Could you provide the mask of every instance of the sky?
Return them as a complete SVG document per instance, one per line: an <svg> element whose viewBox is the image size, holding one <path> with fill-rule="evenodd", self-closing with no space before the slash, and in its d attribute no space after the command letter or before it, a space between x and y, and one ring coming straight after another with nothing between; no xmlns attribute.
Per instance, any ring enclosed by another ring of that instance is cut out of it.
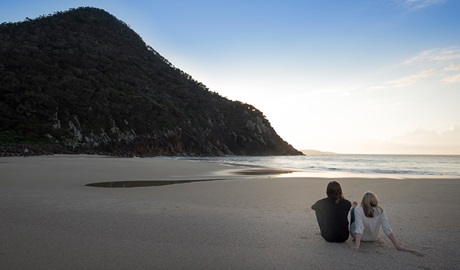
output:
<svg viewBox="0 0 460 270"><path fill-rule="evenodd" d="M460 154L460 0L320 0L167 0L91 0L3 0L0 4L0 22L15 22L82 6L102 8L127 24L142 37L146 44L152 47L174 65L222 96L254 105L263 113L280 136L299 150L310 149L340 153L375 154Z"/></svg>

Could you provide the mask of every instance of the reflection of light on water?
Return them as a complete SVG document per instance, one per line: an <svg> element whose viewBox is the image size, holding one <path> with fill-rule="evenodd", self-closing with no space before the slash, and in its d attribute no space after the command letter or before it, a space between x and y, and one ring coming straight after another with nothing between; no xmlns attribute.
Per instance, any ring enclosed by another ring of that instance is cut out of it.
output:
<svg viewBox="0 0 460 270"><path fill-rule="evenodd" d="M353 173L339 172L317 171L295 171L295 172L279 174L274 177L281 178L400 178L397 176L384 175Z"/></svg>
<svg viewBox="0 0 460 270"><path fill-rule="evenodd" d="M317 171L296 171L289 169L265 168L249 167L246 169L233 169L221 171L216 174L225 175L230 174L235 175L257 177L257 176L261 177L288 178L401 178L397 175L392 175L384 174L386 175L373 174L355 173L339 172Z"/></svg>
<svg viewBox="0 0 460 270"><path fill-rule="evenodd" d="M407 179L434 179L432 178L441 179L459 179L455 176L442 176L420 175L409 175L387 174L375 174L357 173L339 172L317 171L294 171L296 172L277 174L279 175L273 175L273 177L280 178L372 178Z"/></svg>

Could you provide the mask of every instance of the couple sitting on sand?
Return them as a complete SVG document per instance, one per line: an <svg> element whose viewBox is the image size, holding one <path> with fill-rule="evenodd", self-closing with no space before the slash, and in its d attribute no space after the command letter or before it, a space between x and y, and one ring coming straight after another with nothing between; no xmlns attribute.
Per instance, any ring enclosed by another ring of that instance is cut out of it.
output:
<svg viewBox="0 0 460 270"><path fill-rule="evenodd" d="M356 202L352 204L344 198L340 184L335 181L333 181L328 184L326 192L328 197L316 202L311 208L315 210L322 237L329 242L336 242L341 243L346 241L350 234L354 240L354 245L350 248L354 250L359 249L361 241L375 241L378 239L380 227L382 227L384 232L389 238L398 250L409 251L403 247L398 243L392 230L385 212L378 204L378 199L373 193L369 192L365 193L359 207ZM348 214L350 211L350 227L348 227Z"/></svg>

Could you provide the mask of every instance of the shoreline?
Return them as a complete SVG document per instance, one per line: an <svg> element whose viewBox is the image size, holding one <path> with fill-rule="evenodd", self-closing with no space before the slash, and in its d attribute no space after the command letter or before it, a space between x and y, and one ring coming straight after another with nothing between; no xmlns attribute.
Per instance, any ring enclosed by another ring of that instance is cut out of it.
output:
<svg viewBox="0 0 460 270"><path fill-rule="evenodd" d="M282 156L246 157L240 156L196 158L179 157L175 159L224 164L231 166L240 166L252 168L261 168L273 166L280 170L285 170L291 172L290 177L326 177L330 178L335 177L362 177L414 178L460 178L460 172L457 167L460 165L460 156L418 155L398 155L401 159L396 155L388 155L384 158L380 155L333 155L326 158L324 156L305 156L301 157L293 156Z"/></svg>
<svg viewBox="0 0 460 270"><path fill-rule="evenodd" d="M235 174L239 170L246 171L248 167L234 167L212 163L156 158L125 158L98 156L57 156L0 158L0 214L3 218L0 224L0 258L4 267L10 269L119 269L134 268L179 269L333 269L339 266L343 269L368 269L371 260L375 269L454 269L460 264L457 252L460 248L460 233L457 226L460 221L459 204L460 179L409 179L340 177L334 179L341 183L346 200L359 200L365 191L370 190L376 193L390 220L390 224L402 245L421 253L423 257L396 250L386 236L373 243L363 243L359 251L350 251L351 239L342 244L328 243L321 238L314 212L310 208L313 203L325 196L326 185L332 179L325 177L287 177L278 170L256 169L257 173ZM175 181L181 184L119 188L87 187L88 183L111 182L116 181Z"/></svg>
<svg viewBox="0 0 460 270"><path fill-rule="evenodd" d="M164 156L142 157L135 156L131 157L106 155L102 154L93 154L71 153L63 154L58 153L54 154L35 155L27 157L29 158L35 157L36 158L98 158L131 159L151 159L178 160L201 163L216 164L229 167L240 168L236 170L222 170L223 172L228 171L232 172L232 174L245 175L249 176L254 175L277 175L280 177L307 178L311 177L330 178L380 178L403 179L416 179L420 178L427 179L460 179L460 175L446 175L424 174L404 174L382 173L346 172L348 171L332 171L312 170L298 169L282 167L269 167L261 165L237 164L226 162L216 162L198 158L198 159L179 156L175 157L171 156ZM401 156L449 156L456 157L460 155L398 155ZM25 158L22 156L0 156L0 163L1 159L16 158ZM354 154L334 154L337 155L356 155ZM360 156L362 154L355 154Z"/></svg>
<svg viewBox="0 0 460 270"><path fill-rule="evenodd" d="M226 175L227 174L245 176L261 176L265 175L269 177L292 178L355 178L408 179L460 179L460 176L450 175L431 175L409 174L399 174L367 173L344 172L332 171L308 170L303 170L281 167L270 167L255 165L223 163L197 159L190 159L165 156L155 157L132 157L114 156L98 154L52 154L50 155L42 155L30 156L26 158L98 158L121 159L145 159L147 160L152 159L177 161L176 160L191 162L204 163L211 165L223 166L232 169L220 169L216 174ZM0 157L0 164L2 159L25 158L22 156L9 156L5 157Z"/></svg>

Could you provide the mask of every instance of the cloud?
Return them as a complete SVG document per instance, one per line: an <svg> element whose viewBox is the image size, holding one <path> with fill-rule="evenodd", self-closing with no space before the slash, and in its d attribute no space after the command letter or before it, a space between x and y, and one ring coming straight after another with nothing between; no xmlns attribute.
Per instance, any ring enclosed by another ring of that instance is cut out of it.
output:
<svg viewBox="0 0 460 270"><path fill-rule="evenodd" d="M445 71L447 72L460 70L460 64L452 64L452 65L445 67L444 70Z"/></svg>
<svg viewBox="0 0 460 270"><path fill-rule="evenodd" d="M460 155L460 125L453 125L450 129L442 131L436 131L427 129L420 127L412 131L384 141L376 140L365 140L361 143L363 147L361 151L363 153L399 154L426 154L449 155Z"/></svg>
<svg viewBox="0 0 460 270"><path fill-rule="evenodd" d="M444 3L448 0L401 0L399 4L409 9L419 9L424 8L435 5Z"/></svg>
<svg viewBox="0 0 460 270"><path fill-rule="evenodd" d="M449 130L440 132L426 129L420 127L411 132L405 134L394 139L393 142L405 144L427 145L436 146L442 146L453 145L460 146L460 125L453 125Z"/></svg>
<svg viewBox="0 0 460 270"><path fill-rule="evenodd" d="M421 62L442 62L456 60L460 60L460 48L454 47L450 47L452 48L437 48L423 51L417 55L408 59L403 63L407 65L418 63Z"/></svg>
<svg viewBox="0 0 460 270"><path fill-rule="evenodd" d="M450 130L441 133L442 139L443 139L449 142L456 142L457 146L458 145L460 144L460 125L453 125Z"/></svg>
<svg viewBox="0 0 460 270"><path fill-rule="evenodd" d="M428 130L420 127L408 133L402 135L380 144L380 152L384 153L411 154L451 154L460 155L460 125L453 125L449 130L440 132L438 131Z"/></svg>
<svg viewBox="0 0 460 270"><path fill-rule="evenodd" d="M458 73L458 74L450 76L443 77L441 81L445 83L455 83L460 82L460 73Z"/></svg>
<svg viewBox="0 0 460 270"><path fill-rule="evenodd" d="M437 48L423 51L416 55L406 60L401 63L405 66L409 65L420 69L430 67L431 72L430 73L431 76L439 78L442 83L455 83L460 82L460 75L457 70L460 70L460 47L449 47L447 48ZM427 75L425 71L420 71L419 73L394 81L394 83L407 81L408 83L412 79L416 80L418 74L420 76Z"/></svg>
<svg viewBox="0 0 460 270"><path fill-rule="evenodd" d="M395 138L394 142L396 143L403 144L432 144L433 142L440 141L441 139L439 132L424 129L424 128L419 127L413 131L400 136L396 138Z"/></svg>
<svg viewBox="0 0 460 270"><path fill-rule="evenodd" d="M376 86L370 87L370 89L376 89L397 88L411 86L424 79L432 77L442 83L449 84L460 82L460 73L458 72L460 69L460 47L456 46L455 47L437 48L425 50L411 57L397 65L396 68L410 69L415 70L413 74L387 81Z"/></svg>
<svg viewBox="0 0 460 270"><path fill-rule="evenodd" d="M385 82L383 85L372 87L372 89L396 88L405 87L413 85L419 81L423 79L428 78L434 76L435 73L433 69L428 69L430 70L424 70L417 73L402 77L402 78L397 79Z"/></svg>

